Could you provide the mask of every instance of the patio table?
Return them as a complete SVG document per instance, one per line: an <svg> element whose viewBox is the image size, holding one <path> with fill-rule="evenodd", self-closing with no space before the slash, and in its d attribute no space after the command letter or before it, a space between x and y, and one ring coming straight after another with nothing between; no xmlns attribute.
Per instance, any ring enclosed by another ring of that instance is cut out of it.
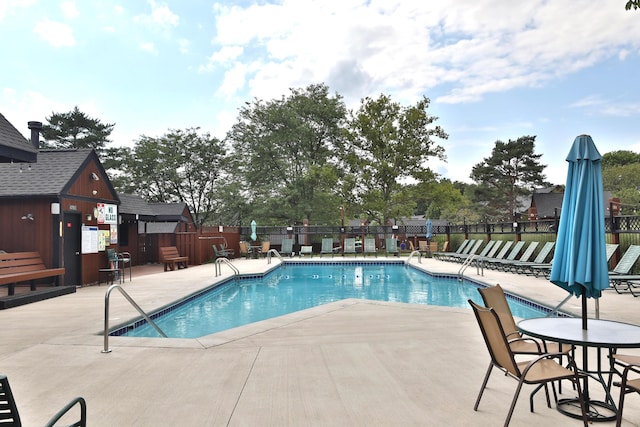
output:
<svg viewBox="0 0 640 427"><path fill-rule="evenodd" d="M611 394L612 376L616 372L612 356L618 348L640 348L640 326L621 322L596 319L588 319L586 330L582 329L582 318L566 318L546 317L521 320L517 325L519 330L524 334L540 339L582 347L582 364L581 371L585 376L583 389L588 411L589 421L611 421L616 419L617 409ZM576 418L581 418L579 403L577 399L559 399L557 408L561 413ZM590 397L588 382L588 378L592 378L602 386L605 394L604 401L595 400ZM595 348L597 352L597 360L596 367L591 370L588 365L588 348ZM609 361L609 367L604 367L602 361L602 350L608 351Z"/></svg>

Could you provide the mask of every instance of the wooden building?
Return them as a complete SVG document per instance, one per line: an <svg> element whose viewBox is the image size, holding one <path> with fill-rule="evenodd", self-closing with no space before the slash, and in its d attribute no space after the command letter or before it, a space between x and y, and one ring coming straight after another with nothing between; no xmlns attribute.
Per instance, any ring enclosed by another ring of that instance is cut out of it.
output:
<svg viewBox="0 0 640 427"><path fill-rule="evenodd" d="M126 251L130 253L132 258L132 265L151 263L157 263L159 259L159 248L167 246L177 246L181 252L190 257L190 263L196 259L191 249L196 231L194 220L186 203L148 203L138 195L121 194L119 245L120 251ZM187 240L186 236L191 236Z"/></svg>
<svg viewBox="0 0 640 427"><path fill-rule="evenodd" d="M39 137L38 139L39 131L43 125L39 122L28 122L29 127L35 135L35 140L33 137L31 142L25 139L19 131L0 113L0 163L36 162L37 158L38 147Z"/></svg>
<svg viewBox="0 0 640 427"><path fill-rule="evenodd" d="M105 248L117 246L117 209L120 201L96 153L88 149L71 150L39 150L36 163L0 163L0 245L0 249L9 252L38 251L48 268L65 267L64 285L86 285L98 282L99 269L108 265Z"/></svg>

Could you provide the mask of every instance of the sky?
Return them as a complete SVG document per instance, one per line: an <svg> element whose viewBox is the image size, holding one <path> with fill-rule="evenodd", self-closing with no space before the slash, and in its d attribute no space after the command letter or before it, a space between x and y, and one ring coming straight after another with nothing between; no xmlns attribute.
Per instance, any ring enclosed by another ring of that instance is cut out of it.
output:
<svg viewBox="0 0 640 427"><path fill-rule="evenodd" d="M640 151L640 37L640 10L625 11L626 0L529 0L449 0L427 1L387 0L265 0L251 1L175 0L101 1L0 0L0 112L28 138L27 121L47 122L52 113L70 112L74 107L104 123L115 123L110 146L132 146L140 136L160 137L170 129L198 128L222 139L237 119L239 108L256 99L269 101L289 94L291 89L322 83L343 97L348 109L356 110L363 98L387 95L407 108L425 96L431 100L429 111L450 137L436 142L444 147L448 162L430 161L428 166L447 179L470 182L471 167L490 156L497 140L505 142L529 135L536 135L535 153L541 154L547 180L554 184L565 184L567 169L565 158L575 137L589 133L602 154L618 150Z"/></svg>

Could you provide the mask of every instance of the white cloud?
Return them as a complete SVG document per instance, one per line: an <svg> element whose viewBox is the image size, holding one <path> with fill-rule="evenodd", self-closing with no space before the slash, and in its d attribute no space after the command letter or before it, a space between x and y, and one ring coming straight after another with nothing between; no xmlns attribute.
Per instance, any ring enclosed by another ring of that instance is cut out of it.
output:
<svg viewBox="0 0 640 427"><path fill-rule="evenodd" d="M232 96L240 90L244 88L246 81L247 67L240 63L236 63L234 67L230 69L225 73L223 81L218 91L218 93L228 98Z"/></svg>
<svg viewBox="0 0 640 427"><path fill-rule="evenodd" d="M569 105L569 108L584 109L591 115L618 117L629 117L640 116L640 103L634 102L626 102L615 99L609 100L596 95L590 95L579 100Z"/></svg>
<svg viewBox="0 0 640 427"><path fill-rule="evenodd" d="M8 15L19 8L24 7L29 7L35 4L36 0L2 0L0 3L0 23Z"/></svg>
<svg viewBox="0 0 640 427"><path fill-rule="evenodd" d="M74 46L76 43L71 27L65 24L49 20L50 19L45 19L35 24L33 31L38 34L39 34L42 39L56 48Z"/></svg>
<svg viewBox="0 0 640 427"><path fill-rule="evenodd" d="M60 5L64 15L67 18L73 19L79 16L79 12L76 7L75 3L71 1L64 1Z"/></svg>
<svg viewBox="0 0 640 427"><path fill-rule="evenodd" d="M218 64L233 64L237 58L239 58L243 53L245 49L241 46L223 46L222 48L210 55L208 59L208 63L200 67L200 71L211 71L215 70Z"/></svg>
<svg viewBox="0 0 640 427"><path fill-rule="evenodd" d="M139 44L140 49L141 49L154 55L158 55L158 51L155 46L153 42L144 42Z"/></svg>
<svg viewBox="0 0 640 427"><path fill-rule="evenodd" d="M166 4L158 4L153 0L149 0L148 3L151 8L151 13L148 15L142 15L138 16L133 20L152 26L156 26L165 29L178 26L180 17L172 12Z"/></svg>
<svg viewBox="0 0 640 427"><path fill-rule="evenodd" d="M426 2L345 0L341 1L283 0L277 4L252 4L246 7L215 4L214 9L217 33L214 38L215 49L206 68L216 68L212 64L225 64L218 57L228 48L245 47L241 55L225 65L233 68L238 60L248 65L257 60L265 65L249 76L251 88L260 92L272 92L273 84L287 88L299 81L324 81L340 93L349 93L350 88L368 88L367 92L390 91L406 96L422 93L438 85L448 84L451 90L436 101L450 103L477 101L487 94L519 88L540 86L557 77L576 72L617 54L624 59L630 46L640 47L640 41L631 37L637 25L637 17L609 2L603 4L582 0L533 0L524 4L497 0L465 0L454 2Z"/></svg>
<svg viewBox="0 0 640 427"><path fill-rule="evenodd" d="M30 132L27 126L28 121L35 121L46 122L46 117L50 116L52 112L61 112L70 111L74 105L67 105L49 98L40 92L30 91L25 92L11 88L3 88L0 98L0 109L6 117L25 137L29 137Z"/></svg>
<svg viewBox="0 0 640 427"><path fill-rule="evenodd" d="M185 54L189 52L190 45L190 41L187 39L183 38L178 40L179 49L180 53L181 53Z"/></svg>

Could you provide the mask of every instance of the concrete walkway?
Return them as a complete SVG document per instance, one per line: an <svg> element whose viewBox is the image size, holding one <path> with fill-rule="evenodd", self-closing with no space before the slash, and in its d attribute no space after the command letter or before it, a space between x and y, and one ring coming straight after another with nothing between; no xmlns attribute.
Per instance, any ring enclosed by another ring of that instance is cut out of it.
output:
<svg viewBox="0 0 640 427"><path fill-rule="evenodd" d="M492 376L477 413L472 408L490 358L471 310L358 300L345 300L197 339L110 338L110 353L103 353L104 298L107 286L80 288L77 293L0 312L0 373L8 375L25 426L42 425L70 399L79 395L87 398L89 426L371 426L502 426L517 383L499 374ZM176 271L142 275L143 269L134 269L134 278L122 286L146 311L156 308L215 282L213 264ZM492 284L499 283L507 289L553 307L567 295L547 280L491 271L479 276L470 268L467 276ZM546 407L542 393L536 396L535 414L528 411L528 395L532 388L524 386L511 426L582 425L577 421ZM640 324L640 299L607 290L600 302L600 318ZM121 295L115 291L111 297L111 325L122 323L138 314ZM625 410L625 425L640 425L640 398L630 395ZM234 260L241 273L261 272L278 264L277 260L270 265L264 260ZM456 273L460 265L427 259L418 265L430 271ZM565 308L579 314L579 299L572 299ZM232 273L227 266L222 266L224 278ZM564 395L574 395L567 386Z"/></svg>

